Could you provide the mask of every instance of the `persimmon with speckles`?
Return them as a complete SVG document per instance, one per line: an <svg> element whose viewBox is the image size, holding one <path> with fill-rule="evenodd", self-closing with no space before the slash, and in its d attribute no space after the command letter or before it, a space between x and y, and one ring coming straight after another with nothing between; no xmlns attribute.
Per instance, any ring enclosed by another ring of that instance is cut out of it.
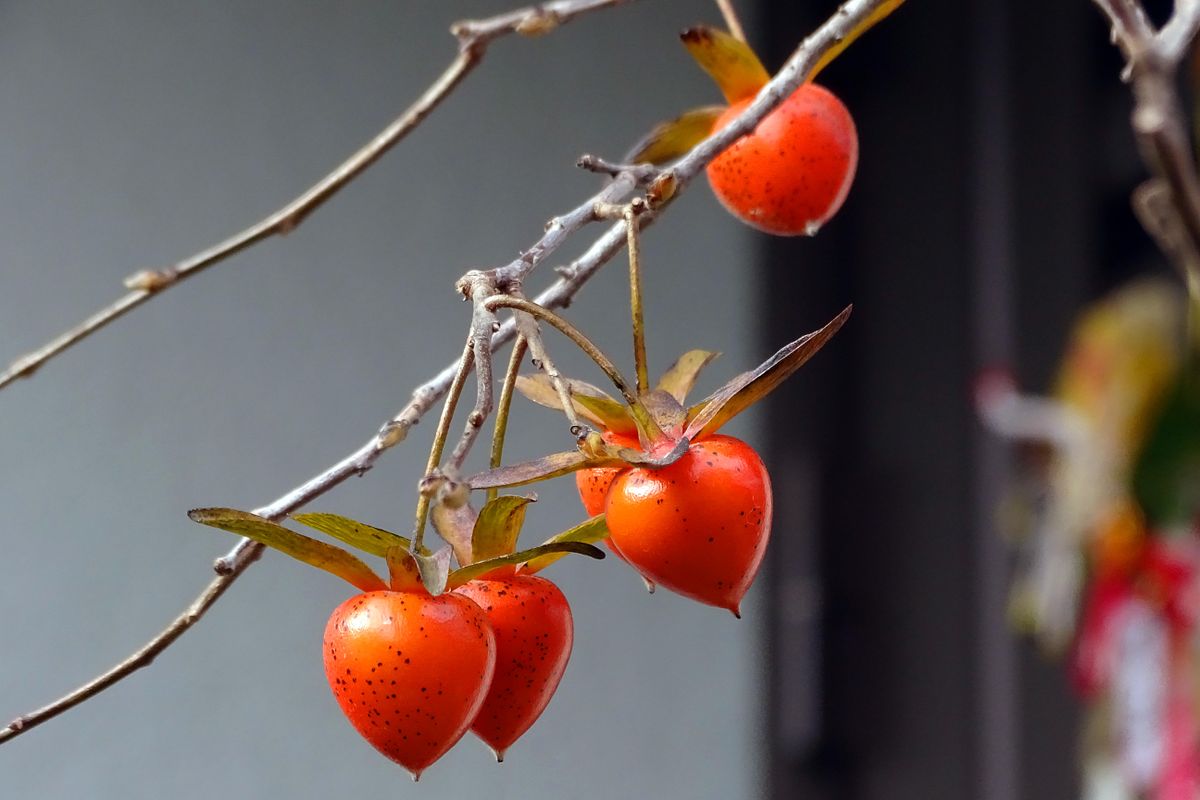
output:
<svg viewBox="0 0 1200 800"><path fill-rule="evenodd" d="M754 580L767 546L772 516L772 497L769 476L760 458L750 446L733 437L717 434L693 442L680 460L659 469L631 467L616 477L608 494L606 513L610 536L622 555L642 576L665 588L707 604L725 608L740 617L740 602Z"/></svg>
<svg viewBox="0 0 1200 800"><path fill-rule="evenodd" d="M596 467L579 470L575 474L576 482L582 504L590 517L604 512L608 491L617 475L627 467L614 465L613 467ZM601 432L605 442L615 446L639 449L640 445L636 436L623 435L607 431Z"/></svg>
<svg viewBox="0 0 1200 800"><path fill-rule="evenodd" d="M463 736L482 707L496 664L496 638L483 610L468 598L451 593L434 597L421 590L407 591L371 591L351 598L333 611L324 634L324 669L337 702L352 725L376 749L411 772L414 780Z"/></svg>
<svg viewBox="0 0 1200 800"><path fill-rule="evenodd" d="M573 645L573 620L566 598L554 583L541 577L514 574L511 567L467 583L455 590L478 604L484 611L495 633L496 641L496 670L485 700L470 729L494 750L498 762L504 760L504 752L534 724L548 705L564 674Z"/></svg>
<svg viewBox="0 0 1200 800"><path fill-rule="evenodd" d="M858 140L853 118L840 100L827 89L812 83L805 83L762 120L754 131L736 142L707 166L708 181L719 200L732 214L758 230L777 235L813 235L840 209L854 178L858 157ZM732 104L715 122L714 131L722 128L746 109L753 97Z"/></svg>

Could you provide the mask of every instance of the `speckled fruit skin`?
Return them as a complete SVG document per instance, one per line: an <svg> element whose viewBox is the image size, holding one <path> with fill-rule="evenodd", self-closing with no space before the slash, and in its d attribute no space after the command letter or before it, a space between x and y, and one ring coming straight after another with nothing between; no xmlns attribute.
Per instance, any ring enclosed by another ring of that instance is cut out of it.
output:
<svg viewBox="0 0 1200 800"><path fill-rule="evenodd" d="M617 475L628 467L618 466L616 467L598 467L579 470L575 473L576 482L582 504L590 517L604 512L608 491ZM607 431L602 432L603 439L610 445L640 449L640 444L636 436L627 436Z"/></svg>
<svg viewBox="0 0 1200 800"><path fill-rule="evenodd" d="M589 518L605 512L607 496L610 488L617 475L628 468L624 466L615 467L598 467L579 470L574 474L581 501ZM603 430L602 435L607 443L618 446L640 448L640 443L636 437L626 436ZM606 543L614 554L623 559L622 555L610 536Z"/></svg>
<svg viewBox="0 0 1200 800"><path fill-rule="evenodd" d="M775 235L812 235L839 210L849 190L857 167L858 145L856 129L850 113L837 97L819 85L808 83L801 86L762 121L754 132L744 137L710 163L706 171L712 189L725 208L752 227ZM745 109L753 98L733 104L714 124L717 131Z"/></svg>
<svg viewBox="0 0 1200 800"><path fill-rule="evenodd" d="M478 604L484 611L495 633L497 652L495 675L483 705L470 729L495 751L497 761L502 761L508 748L534 724L548 705L565 671L573 645L573 620L566 598L553 582L537 576L492 573L488 578L472 581L455 590Z"/></svg>
<svg viewBox="0 0 1200 800"><path fill-rule="evenodd" d="M716 434L693 443L677 462L661 469L632 468L618 476L609 491L606 512L611 537L626 560L646 578L684 596L740 614L739 603L755 577L767 547L772 515L772 498L769 477L760 457L745 443L732 437Z"/></svg>
<svg viewBox="0 0 1200 800"><path fill-rule="evenodd" d="M496 664L496 638L483 610L467 598L451 593L433 597L421 591L374 591L350 598L333 612L325 630L323 650L326 675L339 706L355 729L380 752L409 770L415 779L463 736L483 704Z"/></svg>

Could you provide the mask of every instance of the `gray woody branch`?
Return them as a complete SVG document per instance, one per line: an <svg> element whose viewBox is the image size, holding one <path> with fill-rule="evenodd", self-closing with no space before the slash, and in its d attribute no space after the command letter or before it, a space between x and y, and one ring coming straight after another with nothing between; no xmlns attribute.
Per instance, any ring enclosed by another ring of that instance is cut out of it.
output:
<svg viewBox="0 0 1200 800"><path fill-rule="evenodd" d="M650 195L663 198L639 217L643 229L654 221L668 203L724 149L747 132L802 83L816 61L887 0L849 0L815 32L805 39L783 67L741 115L650 181ZM214 564L218 575L180 615L135 653L103 674L50 704L21 716L0 731L1 744L65 712L149 664L186 631L191 628L263 551L261 546L244 541ZM360 448L312 479L254 512L276 522L355 475L369 471L382 453L398 444L445 393L462 366L457 361L415 390L409 403ZM303 197L315 196L309 205L303 206L290 225L277 229L271 226L253 236L244 233L180 264L195 263L186 274L191 274L273 234L287 231L414 127L455 86L479 58L461 53L457 60L409 112ZM545 234L516 260L488 272L489 279L504 294L519 290L522 280L571 235L596 219L596 205L619 201L650 177L645 167L618 170L614 180L574 210L551 221ZM539 5L476 23L462 23L454 29L461 42L475 41L479 49L505 33L541 33L586 11L616 5L628 0L567 0ZM581 288L626 243L625 222L616 222L571 264L558 270L560 278L534 298L536 303L547 308L565 308ZM17 375L11 370L0 377L0 389L165 287L143 287L126 296L128 306L97 322L99 315L71 334L30 356ZM491 337L491 351L513 339L517 320L510 316ZM165 285L172 285L183 276L176 275ZM417 119L403 124L415 112Z"/></svg>
<svg viewBox="0 0 1200 800"><path fill-rule="evenodd" d="M1120 47L1127 61L1123 77L1130 82L1134 98L1132 124L1143 160L1154 176L1134 192L1134 209L1142 223L1194 289L1200 286L1200 189L1192 147L1176 85L1178 68L1191 46L1200 25L1200 0L1177 0L1170 20L1160 29L1153 28L1139 0L1094 0L1111 25L1114 42Z"/></svg>

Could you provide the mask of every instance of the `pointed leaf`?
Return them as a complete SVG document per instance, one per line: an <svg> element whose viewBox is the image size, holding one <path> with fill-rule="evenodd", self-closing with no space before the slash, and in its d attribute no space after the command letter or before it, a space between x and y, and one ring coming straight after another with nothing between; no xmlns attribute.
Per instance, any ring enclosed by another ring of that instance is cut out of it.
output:
<svg viewBox="0 0 1200 800"><path fill-rule="evenodd" d="M535 501L536 497L500 496L488 502L481 511L474 527L472 539L472 554L469 562L461 562L463 566L478 561L486 560L510 554L514 551L524 521L527 505L531 502Z"/></svg>
<svg viewBox="0 0 1200 800"><path fill-rule="evenodd" d="M393 546L388 549L385 556L389 570L389 586L394 591L426 591L421 575L419 566L408 549L398 546Z"/></svg>
<svg viewBox="0 0 1200 800"><path fill-rule="evenodd" d="M557 544L565 542L580 542L588 544L595 544L609 537L609 533L606 523L605 516L601 514L591 518L576 526L551 537L545 544ZM530 559L518 567L518 572L532 574L541 570L563 557L564 553L551 553Z"/></svg>
<svg viewBox="0 0 1200 800"><path fill-rule="evenodd" d="M660 379L656 388L666 392L672 396L681 404L685 403L687 396L694 387L698 375L706 366L719 356L719 352L700 350L696 349L684 353Z"/></svg>
<svg viewBox="0 0 1200 800"><path fill-rule="evenodd" d="M754 370L744 373L728 383L689 413L690 420L684 436L693 440L713 433L739 413L768 394L824 346L841 327L851 313L852 306L848 306L823 328L787 345Z"/></svg>
<svg viewBox="0 0 1200 800"><path fill-rule="evenodd" d="M688 110L676 118L658 124L631 148L624 161L633 164L649 163L655 165L664 165L685 155L711 134L717 120L726 110L726 106L707 106Z"/></svg>
<svg viewBox="0 0 1200 800"><path fill-rule="evenodd" d="M386 584L363 562L351 554L337 547L292 531L276 523L251 513L229 508L203 508L190 510L187 514L193 521L243 536L270 547L298 560L331 573L345 580L364 592L387 589Z"/></svg>
<svg viewBox="0 0 1200 800"><path fill-rule="evenodd" d="M633 435L637 433L637 425L627 406L613 399L580 394L573 396L573 400L577 407L581 407L585 409L594 417L600 420L602 427L612 432L627 435Z"/></svg>
<svg viewBox="0 0 1200 800"><path fill-rule="evenodd" d="M680 35L681 41L695 60L714 80L730 104L754 95L770 80L770 75L749 45L724 31L707 26L697 26L684 30Z"/></svg>
<svg viewBox="0 0 1200 800"><path fill-rule="evenodd" d="M597 559L605 558L604 552L593 545L577 541L562 541L564 542L548 543L515 553L478 562L459 569L450 574L447 584L448 588L453 589L497 569L508 566L514 566L533 560L554 554L560 555L568 553L575 553Z"/></svg>
<svg viewBox="0 0 1200 800"><path fill-rule="evenodd" d="M810 81L831 62L863 34L898 8L905 0L888 0L879 6L831 48L825 52L812 69L806 79Z"/></svg>
<svg viewBox="0 0 1200 800"><path fill-rule="evenodd" d="M443 593L447 587L447 580L450 570L451 550L450 546L444 546L430 555L412 554L425 589L433 596L437 596Z"/></svg>
<svg viewBox="0 0 1200 800"><path fill-rule="evenodd" d="M654 420L663 431L668 433L680 431L686 419L686 411L673 396L664 391L656 389L641 398L643 403Z"/></svg>
<svg viewBox="0 0 1200 800"><path fill-rule="evenodd" d="M633 429L633 422L624 406L597 387L585 382L568 378L567 383L570 390L576 413L594 426L611 429L612 424L622 428ZM559 396L548 376L541 374L531 376L518 376L515 388L531 401L543 406L557 410L563 410ZM587 398L595 399L593 403L584 403Z"/></svg>
<svg viewBox="0 0 1200 800"><path fill-rule="evenodd" d="M608 464L609 460L591 458L578 451L570 451L550 455L531 461L491 469L468 478L467 483L474 489L501 488L519 486L568 474L583 468Z"/></svg>
<svg viewBox="0 0 1200 800"><path fill-rule="evenodd" d="M450 545L459 564L464 565L472 562L472 537L478 514L469 503L453 508L443 503L434 503L431 509L431 520L439 536Z"/></svg>
<svg viewBox="0 0 1200 800"><path fill-rule="evenodd" d="M326 513L303 513L291 516L295 521L321 532L357 549L375 556L385 557L390 548L397 546L407 549L410 545L409 539L341 515Z"/></svg>

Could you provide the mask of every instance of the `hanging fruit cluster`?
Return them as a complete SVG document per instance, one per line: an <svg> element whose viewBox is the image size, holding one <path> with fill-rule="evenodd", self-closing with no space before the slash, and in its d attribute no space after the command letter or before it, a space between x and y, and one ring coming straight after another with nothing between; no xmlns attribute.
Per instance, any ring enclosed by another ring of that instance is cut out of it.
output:
<svg viewBox="0 0 1200 800"><path fill-rule="evenodd" d="M1186 293L1167 282L1140 280L1122 288L1087 310L1075 326L1052 399L1020 396L1005 377L993 373L982 382L979 397L983 419L1004 436L1031 441L1047 451L1034 501L1014 531L1026 564L1012 594L1013 619L1054 653L1068 649L1071 679L1089 708L1085 752L1086 797L1187 799L1200 793L1200 500L1200 351L1185 329Z"/></svg>
<svg viewBox="0 0 1200 800"><path fill-rule="evenodd" d="M293 520L387 564L386 581L356 554L249 513L227 508L195 509L189 515L197 522L242 535L345 579L360 591L332 612L322 643L325 672L337 703L354 728L379 751L418 776L471 730L494 750L498 761L543 713L563 676L574 640L568 601L555 584L536 574L569 552L602 559L601 541L642 577L651 592L655 585L740 616L740 605L765 556L772 518L772 491L765 465L750 445L719 432L728 421L765 396L821 349L848 319L848 307L824 327L787 345L755 369L742 373L697 404L686 400L701 371L718 354L697 349L684 354L651 388L647 376L638 243L638 217L649 205L636 197L623 210L628 239L636 381L628 383L612 361L564 319L535 304L497 292L487 310L509 308L551 323L581 347L612 380L620 400L587 383L546 374L518 375L531 334L523 332L516 343L496 416L490 469L465 479L439 465L458 394L452 388L421 488L413 537L405 537L337 514L293 514ZM825 90L807 82L754 131L713 162L708 174L714 190L734 214L760 229L783 234L812 233L838 209L853 177L858 152L854 125L844 107ZM660 163L682 155L743 109L769 78L746 44L720 31L694 27L683 34L683 43L722 88L730 107L695 111L652 132L634 154L636 161ZM565 414L577 436L575 449L519 464L501 464L512 391ZM589 519L533 548L518 550L518 539L532 496L500 495L498 491L572 474ZM901 2L894 0L830 51L812 74ZM429 520L446 544L438 550L425 547L423 536ZM473 490L488 493L478 513L469 502Z"/></svg>

